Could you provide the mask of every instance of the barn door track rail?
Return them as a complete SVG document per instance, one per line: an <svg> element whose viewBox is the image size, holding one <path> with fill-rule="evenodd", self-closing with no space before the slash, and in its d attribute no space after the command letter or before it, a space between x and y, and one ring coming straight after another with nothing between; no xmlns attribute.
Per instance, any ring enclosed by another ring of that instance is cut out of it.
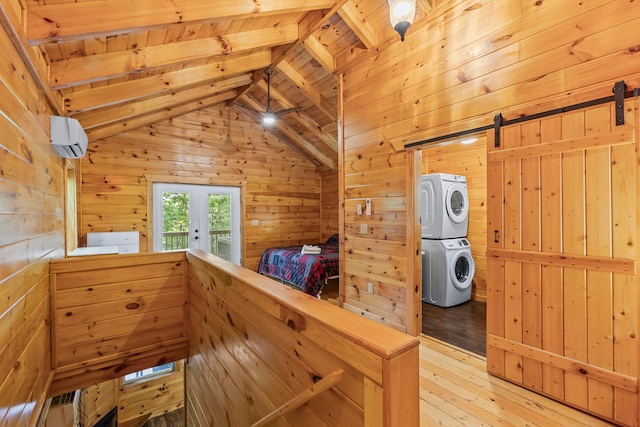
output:
<svg viewBox="0 0 640 427"><path fill-rule="evenodd" d="M463 136L493 129L495 133L495 147L500 147L500 133L501 127L512 125L581 109L610 102L615 102L616 114L616 126L624 125L624 102L625 98L640 97L640 88L636 88L632 90L628 90L627 86L623 80L615 83L612 90L613 95L558 108L534 114L523 116L508 120L503 117L501 112L495 115L493 124L474 128L415 142L404 145L405 149L412 148L433 143L456 138Z"/></svg>

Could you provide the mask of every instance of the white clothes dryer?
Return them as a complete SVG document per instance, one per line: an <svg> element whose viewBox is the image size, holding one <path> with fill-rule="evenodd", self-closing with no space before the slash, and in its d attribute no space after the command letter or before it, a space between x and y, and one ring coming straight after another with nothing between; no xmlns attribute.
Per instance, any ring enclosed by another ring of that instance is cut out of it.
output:
<svg viewBox="0 0 640 427"><path fill-rule="evenodd" d="M421 176L420 205L422 239L444 239L466 237L468 228L468 196L466 180L464 176L450 174L438 173Z"/></svg>
<svg viewBox="0 0 640 427"><path fill-rule="evenodd" d="M472 282L475 272L475 263L472 257L470 245L467 239L463 238L439 240L422 239L422 298L424 302L443 307L456 306L471 299Z"/></svg>

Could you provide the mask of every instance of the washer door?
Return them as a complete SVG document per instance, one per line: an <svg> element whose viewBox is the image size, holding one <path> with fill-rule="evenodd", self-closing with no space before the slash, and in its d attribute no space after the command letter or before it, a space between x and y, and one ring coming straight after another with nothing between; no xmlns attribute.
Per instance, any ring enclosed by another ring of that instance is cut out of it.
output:
<svg viewBox="0 0 640 427"><path fill-rule="evenodd" d="M467 218L468 212L468 197L466 184L457 183L452 185L448 188L445 201L447 214L451 221L457 224L462 222Z"/></svg>
<svg viewBox="0 0 640 427"><path fill-rule="evenodd" d="M449 269L449 274L451 281L457 289L464 290L471 286L473 277L475 273L475 263L468 250L460 250L452 257L448 267Z"/></svg>

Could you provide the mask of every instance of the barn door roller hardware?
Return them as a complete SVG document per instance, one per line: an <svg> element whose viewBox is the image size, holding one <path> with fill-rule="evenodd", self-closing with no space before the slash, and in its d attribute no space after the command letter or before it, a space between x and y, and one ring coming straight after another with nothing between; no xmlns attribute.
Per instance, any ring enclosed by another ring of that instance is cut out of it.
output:
<svg viewBox="0 0 640 427"><path fill-rule="evenodd" d="M613 89L615 106L616 110L616 126L624 125L625 121L624 116L624 102L625 94L627 90L627 86L623 81L619 81L615 83Z"/></svg>
<svg viewBox="0 0 640 427"><path fill-rule="evenodd" d="M485 131L493 128L495 132L495 147L500 147L500 138L501 128L507 126L564 113L610 102L615 102L616 114L616 126L624 125L624 99L634 97L640 96L640 87L630 91L624 81L623 81L616 82L612 90L615 95L592 100L534 114L515 118L509 120L505 120L501 113L495 114L493 125L488 125L436 137L429 139L406 144L405 149L454 138L464 135Z"/></svg>
<svg viewBox="0 0 640 427"><path fill-rule="evenodd" d="M495 137L494 146L496 147L500 147L500 141L501 127L504 123L504 121L503 117L501 113L499 113L494 116L494 129Z"/></svg>

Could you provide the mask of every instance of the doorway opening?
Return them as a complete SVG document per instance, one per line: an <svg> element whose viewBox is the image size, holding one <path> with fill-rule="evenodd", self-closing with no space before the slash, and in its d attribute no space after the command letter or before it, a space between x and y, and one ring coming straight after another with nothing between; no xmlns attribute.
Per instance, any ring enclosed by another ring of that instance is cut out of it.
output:
<svg viewBox="0 0 640 427"><path fill-rule="evenodd" d="M469 243L469 251L475 265L475 270L471 284L471 299L460 304L454 303L458 298L444 298L460 296L462 292L456 286L458 270L448 269L442 272L427 275L433 295L439 295L432 304L422 301L422 333L439 340L482 356L486 355L486 256L487 246L486 223L486 154L487 140L485 132L441 141L421 147L421 175L436 174L448 174L463 177L467 188L466 205L468 217L466 233L459 234L458 224L447 216L446 205L442 203L439 210L435 203L430 203L432 212L426 212L420 226L425 228L429 225L427 219L440 215L442 233L447 232L465 237L458 239ZM428 235L423 228L421 237L432 242L437 255L441 250L434 240L446 241L446 236L440 234ZM452 256L448 260L443 251L444 260L451 268L457 258ZM429 206L420 204L420 217ZM437 229L434 223L430 230ZM445 224L451 229L444 229ZM448 188L455 188L453 184Z"/></svg>
<svg viewBox="0 0 640 427"><path fill-rule="evenodd" d="M188 249L200 249L239 265L241 264L241 236L240 187L165 183L153 183L153 217L157 219L153 223L153 251L162 251Z"/></svg>

